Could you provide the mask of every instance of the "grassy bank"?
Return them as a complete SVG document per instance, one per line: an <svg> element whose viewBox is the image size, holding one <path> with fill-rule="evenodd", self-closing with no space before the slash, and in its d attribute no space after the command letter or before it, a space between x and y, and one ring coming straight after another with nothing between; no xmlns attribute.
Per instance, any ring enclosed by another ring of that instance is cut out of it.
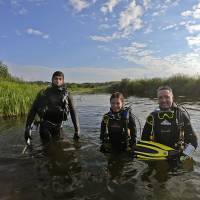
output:
<svg viewBox="0 0 200 200"><path fill-rule="evenodd" d="M189 99L191 98L200 99L200 76L192 77L184 75L176 75L169 78L163 79L159 78L147 79L131 80L127 79L123 79L122 81L111 84L107 89L107 92L111 93L117 91L121 91L124 95L129 96L151 97L156 97L156 91L159 86L164 85L169 85L173 90L175 97L182 96L183 96Z"/></svg>
<svg viewBox="0 0 200 200"><path fill-rule="evenodd" d="M27 84L22 82L18 82L0 79L0 116L6 117L21 116L28 112L29 109L38 91L41 90L44 86L39 85L35 84Z"/></svg>

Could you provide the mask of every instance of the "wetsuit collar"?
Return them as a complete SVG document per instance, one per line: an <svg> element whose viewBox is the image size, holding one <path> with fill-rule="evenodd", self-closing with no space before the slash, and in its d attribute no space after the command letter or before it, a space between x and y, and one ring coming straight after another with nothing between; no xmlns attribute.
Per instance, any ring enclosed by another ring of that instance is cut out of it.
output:
<svg viewBox="0 0 200 200"><path fill-rule="evenodd" d="M65 89L64 85L60 86L58 86L52 83L52 88L56 90L61 91L65 90Z"/></svg>
<svg viewBox="0 0 200 200"><path fill-rule="evenodd" d="M120 111L116 112L114 112L110 107L110 111L108 111L112 114L116 114L121 113L124 109L123 107Z"/></svg>

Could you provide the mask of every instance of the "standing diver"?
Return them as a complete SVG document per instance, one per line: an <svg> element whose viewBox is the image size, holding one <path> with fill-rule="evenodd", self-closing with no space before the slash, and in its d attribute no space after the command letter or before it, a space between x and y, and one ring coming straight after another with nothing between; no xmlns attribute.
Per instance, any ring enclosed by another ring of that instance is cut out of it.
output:
<svg viewBox="0 0 200 200"><path fill-rule="evenodd" d="M77 140L79 139L79 133L80 131L78 119L74 106L72 97L65 87L64 82L64 75L61 71L57 71L53 73L52 80L52 85L44 90L40 91L37 96L33 103L31 108L28 114L25 129L25 133L24 135L26 142L31 139L31 129L36 113L40 119L40 126L39 133L40 131L40 136L43 142L49 142L50 138L59 139L61 134L62 122L67 120L70 111L71 118L74 126L75 131L74 135L74 139Z"/></svg>
<svg viewBox="0 0 200 200"><path fill-rule="evenodd" d="M187 155L189 155L184 152L190 152L197 148L198 144L197 141L197 137L191 125L190 120L188 116L185 111L175 104L172 89L168 86L162 86L158 88L157 93L159 108L155 109L147 118L142 134L142 140L152 141L160 143L168 146L180 151Z"/></svg>
<svg viewBox="0 0 200 200"><path fill-rule="evenodd" d="M108 152L112 151L116 152L120 152L133 149L136 142L136 126L134 118L132 115L131 110L130 108L125 108L124 105L124 98L122 94L123 93L116 92L111 95L110 100L111 107L109 112L104 115L101 124L101 129L100 138L102 142L101 151L104 152Z"/></svg>

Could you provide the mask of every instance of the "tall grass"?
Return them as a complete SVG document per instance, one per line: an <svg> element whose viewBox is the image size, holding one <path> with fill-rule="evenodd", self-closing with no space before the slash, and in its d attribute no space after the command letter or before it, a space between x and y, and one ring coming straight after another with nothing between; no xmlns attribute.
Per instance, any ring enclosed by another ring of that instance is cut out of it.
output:
<svg viewBox="0 0 200 200"><path fill-rule="evenodd" d="M44 86L40 86L36 84L28 84L23 82L7 81L9 80L0 79L0 116L3 117L8 117L21 116L27 113L34 99L37 94Z"/></svg>

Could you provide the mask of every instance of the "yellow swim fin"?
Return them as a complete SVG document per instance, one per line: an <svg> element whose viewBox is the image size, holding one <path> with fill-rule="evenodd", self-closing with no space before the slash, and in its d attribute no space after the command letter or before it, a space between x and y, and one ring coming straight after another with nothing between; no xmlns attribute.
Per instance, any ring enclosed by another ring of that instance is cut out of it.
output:
<svg viewBox="0 0 200 200"><path fill-rule="evenodd" d="M179 151L174 149L170 147L156 142L148 141L147 141L142 140L137 142L134 152L137 159L144 160L166 160L168 159L177 157L179 155Z"/></svg>

